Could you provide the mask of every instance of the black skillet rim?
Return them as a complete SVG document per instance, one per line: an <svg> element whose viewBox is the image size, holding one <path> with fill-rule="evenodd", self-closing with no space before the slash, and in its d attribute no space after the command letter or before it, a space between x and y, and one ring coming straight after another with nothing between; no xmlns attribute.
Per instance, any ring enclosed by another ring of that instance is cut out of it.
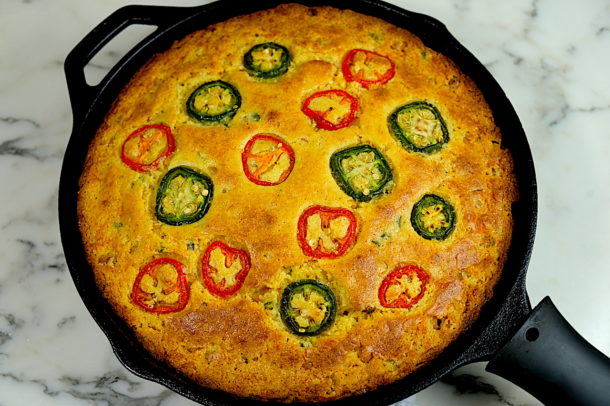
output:
<svg viewBox="0 0 610 406"><path fill-rule="evenodd" d="M75 48L66 60L65 67L74 116L73 130L65 155L61 174L59 196L59 214L61 238L67 263L78 292L90 313L108 338L120 362L138 376L161 384L203 405L271 405L275 403L236 398L226 393L201 387L162 362L155 360L140 345L131 329L114 313L97 288L82 245L76 210L78 183L88 145L118 92L149 57L169 47L173 41L207 25L239 15L273 7L284 2L275 0L265 0L242 5L222 0L217 2L192 8L141 6L126 6L115 13L130 17L131 23L157 24L161 27L135 47L118 62L98 86L92 88L79 84L82 67L88 62L77 49L85 40ZM503 133L503 144L513 155L520 199L513 207L514 224L513 237L502 276L490 301L484 306L478 319L452 344L429 364L403 379L365 394L324 403L328 405L386 405L403 399L433 383L452 370L466 363L488 359L531 310L525 289L525 276L534 239L537 210L536 182L533 162L527 139L515 111L498 84L484 66L449 33L443 24L433 18L376 0L344 0L336 1L302 0L296 2L310 6L329 5L381 18L418 35L427 46L449 57L479 86L492 110L496 123ZM141 14L152 18L136 18Z"/></svg>

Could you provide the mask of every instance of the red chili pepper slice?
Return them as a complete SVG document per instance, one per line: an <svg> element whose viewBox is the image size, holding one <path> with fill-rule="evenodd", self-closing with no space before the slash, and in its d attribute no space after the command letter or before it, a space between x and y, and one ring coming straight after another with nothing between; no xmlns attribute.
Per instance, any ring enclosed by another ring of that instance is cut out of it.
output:
<svg viewBox="0 0 610 406"><path fill-rule="evenodd" d="M142 268L138 274L134 282L131 295L132 302L147 311L153 313L161 314L166 313L177 312L184 309L189 299L189 288L183 264L176 260L169 258L159 258L149 263Z"/></svg>
<svg viewBox="0 0 610 406"><path fill-rule="evenodd" d="M247 143L242 154L242 164L245 175L249 180L258 185L267 186L277 185L285 181L293 169L295 160L294 150L285 142L273 136L265 134L257 134L251 139Z"/></svg>
<svg viewBox="0 0 610 406"><path fill-rule="evenodd" d="M298 231L297 235L299 244L305 254L312 257L319 258L336 258L345 254L355 241L357 225L356 219L353 213L347 209L339 208L333 208L321 206L313 206L303 212L298 221Z"/></svg>
<svg viewBox="0 0 610 406"><path fill-rule="evenodd" d="M377 84L381 85L386 83L393 78L395 71L395 64L389 57L370 51L362 49L352 49L346 55L342 63L342 71L345 78L348 82L355 81L359 83L367 89L371 86Z"/></svg>
<svg viewBox="0 0 610 406"><path fill-rule="evenodd" d="M302 111L315 122L318 128L329 130L335 130L346 127L354 120L359 106L358 100L344 90L334 90L328 90L315 93L308 97L304 102L302 106Z"/></svg>
<svg viewBox="0 0 610 406"><path fill-rule="evenodd" d="M424 295L429 278L428 273L418 266L412 265L407 265L396 269L389 274L381 283L378 294L379 300L382 306L388 308L404 308L409 309L419 302ZM394 292L395 299L388 301L388 292L392 286L398 286L402 291ZM401 279L406 278L405 282L416 285L408 286L402 290Z"/></svg>
<svg viewBox="0 0 610 406"><path fill-rule="evenodd" d="M158 124L156 125L147 125L140 128L131 133L122 145L121 156L122 161L132 169L139 172L147 172L157 167L162 160L172 154L175 149L175 140L170 128L165 125Z"/></svg>
<svg viewBox="0 0 610 406"><path fill-rule="evenodd" d="M251 265L250 256L246 251L228 246L220 241L214 241L207 248L202 259L202 271L204 283L210 293L222 298L227 298L235 294L241 287L250 269Z"/></svg>

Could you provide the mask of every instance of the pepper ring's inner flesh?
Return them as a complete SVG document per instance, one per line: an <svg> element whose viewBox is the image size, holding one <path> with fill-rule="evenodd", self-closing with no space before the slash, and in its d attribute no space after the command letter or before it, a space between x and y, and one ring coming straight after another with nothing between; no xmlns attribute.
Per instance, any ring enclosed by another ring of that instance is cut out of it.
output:
<svg viewBox="0 0 610 406"><path fill-rule="evenodd" d="M350 71L356 80L360 80L369 81L369 82L378 80L388 73L388 71L392 69L392 63L385 57L361 51L354 53L353 61L350 66Z"/></svg>
<svg viewBox="0 0 610 406"><path fill-rule="evenodd" d="M143 275L139 285L140 290L148 295L148 299L143 299L142 302L149 307L152 308L158 305L168 305L175 304L179 301L180 294L178 290L178 274L175 268L171 265L167 264L163 264L154 270L154 276L149 274Z"/></svg>
<svg viewBox="0 0 610 406"><path fill-rule="evenodd" d="M329 220L323 218L319 213L315 213L307 218L307 235L306 233L307 244L314 250L318 249L323 252L329 253L338 251L340 247L342 240L347 237L350 221L347 217L341 216Z"/></svg>
<svg viewBox="0 0 610 406"><path fill-rule="evenodd" d="M144 165L149 165L159 158L168 147L167 138L163 132L157 128L149 128L138 136L133 137L125 142L124 150L125 156L134 161Z"/></svg>
<svg viewBox="0 0 610 406"><path fill-rule="evenodd" d="M262 181L271 183L275 183L279 182L286 171L290 169L291 163L289 154L282 143L277 140L263 138L255 141L250 151L246 162L249 170L253 177Z"/></svg>
<svg viewBox="0 0 610 406"><path fill-rule="evenodd" d="M252 57L252 66L261 71L262 72L268 72L278 68L281 66L282 58L284 54L283 50L270 47L261 47L251 53Z"/></svg>
<svg viewBox="0 0 610 406"><path fill-rule="evenodd" d="M300 332L304 332L309 328L319 325L322 323L328 311L326 299L322 294L315 290L303 289L293 294L289 304L294 312L294 320L299 327Z"/></svg>
<svg viewBox="0 0 610 406"><path fill-rule="evenodd" d="M435 116L433 112L425 108L414 108L400 112L397 117L397 123L410 142L418 148L423 148L443 142L444 138L441 123Z"/></svg>
<svg viewBox="0 0 610 406"><path fill-rule="evenodd" d="M227 112L237 107L235 104L236 100L232 90L217 85L204 89L196 95L194 102L194 107L199 113L210 116L216 116Z"/></svg>
<svg viewBox="0 0 610 406"><path fill-rule="evenodd" d="M208 195L209 191L203 183L190 177L179 175L171 179L162 201L162 209L163 213L176 216L187 216L191 215L197 211Z"/></svg>
<svg viewBox="0 0 610 406"><path fill-rule="evenodd" d="M412 299L418 296L421 292L423 287L423 283L416 274L411 274L407 275L405 274L393 282L388 288L385 294L387 303L391 303L402 298L408 303Z"/></svg>
<svg viewBox="0 0 610 406"><path fill-rule="evenodd" d="M214 248L211 252L209 262L211 269L209 272L210 277L213 279L217 286L221 287L221 288L234 286L237 282L236 275L243 269L244 265L240 257L229 252L225 252L219 248Z"/></svg>
<svg viewBox="0 0 610 406"><path fill-rule="evenodd" d="M439 204L436 204L431 206L425 207L421 210L420 215L421 222L424 228L433 234L437 230L446 228L450 225L446 218L445 214L443 212L443 206Z"/></svg>
<svg viewBox="0 0 610 406"><path fill-rule="evenodd" d="M330 93L314 98L310 101L309 108L314 111L324 119L334 125L337 125L344 121L349 116L352 107L351 102L349 99L342 95L333 93Z"/></svg>
<svg viewBox="0 0 610 406"><path fill-rule="evenodd" d="M374 152L368 151L359 153L354 156L347 157L341 160L341 168L344 174L346 180L354 190L366 196L370 194L372 190L376 190L383 176L376 161Z"/></svg>

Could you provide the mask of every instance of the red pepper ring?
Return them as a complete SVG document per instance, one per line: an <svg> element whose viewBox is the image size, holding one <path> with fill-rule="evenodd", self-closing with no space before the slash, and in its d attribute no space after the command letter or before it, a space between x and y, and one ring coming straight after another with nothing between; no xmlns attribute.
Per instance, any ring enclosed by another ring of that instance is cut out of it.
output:
<svg viewBox="0 0 610 406"><path fill-rule="evenodd" d="M231 247L220 241L214 241L207 248L202 259L202 272L204 283L210 293L222 298L227 298L235 294L242 286L251 266L250 255L244 250ZM225 259L224 266L227 268L231 267L237 260L241 260L241 267L238 272L234 275L234 283L230 285L226 285L226 279L222 279L219 284L211 275L219 271L211 265L211 254L216 249L220 249Z"/></svg>
<svg viewBox="0 0 610 406"><path fill-rule="evenodd" d="M342 71L345 78L348 82L355 81L361 84L364 88L368 89L372 85L378 84L381 85L386 83L394 77L395 73L395 63L388 57L375 52L362 49L352 49L346 55L342 63ZM375 71L376 79L364 79L364 70L358 69L355 73L352 69L355 64L355 58L358 53L365 53L365 65L374 58L381 58L389 62L390 66L385 72L379 72Z"/></svg>
<svg viewBox="0 0 610 406"><path fill-rule="evenodd" d="M300 247L306 255L316 258L336 258L344 255L353 244L356 238L357 222L353 213L347 209L339 208L333 208L322 206L312 206L304 211L299 218L297 236ZM321 231L338 247L334 249L328 249L319 238L314 242L315 246L310 245L310 236L308 236L308 219L314 215L319 215L321 220ZM345 235L332 238L331 221L342 217L347 218L349 222Z"/></svg>
<svg viewBox="0 0 610 406"><path fill-rule="evenodd" d="M147 172L157 167L162 160L172 154L175 150L175 140L170 127L161 124L149 125L141 127L130 134L123 143L121 151L121 160L132 169L138 172ZM159 154L150 162L146 162L145 160L150 152L151 147L156 143L161 141L165 137L166 141L166 145L164 150L156 153ZM127 153L126 147L129 142L138 136L138 155L134 158L130 157ZM157 130L153 136L149 137L144 136L151 130Z"/></svg>
<svg viewBox="0 0 610 406"><path fill-rule="evenodd" d="M334 89L314 93L307 98L304 102L301 109L304 114L305 114L315 122L318 128L329 130L335 130L346 127L354 120L359 106L358 100L347 92L342 90ZM324 111L313 110L310 106L313 100L323 97L330 98L329 95L333 95L341 97L340 103L342 104L346 102L349 103L350 107L349 113L337 123L334 123L326 119L332 108L328 110Z"/></svg>
<svg viewBox="0 0 610 406"><path fill-rule="evenodd" d="M427 272L415 265L407 265L396 269L386 276L382 282L379 289L378 295L380 303L383 307L390 308L404 308L409 309L418 303L424 295L428 283L430 278ZM397 299L390 302L387 301L387 291L391 286L400 284L399 279L404 276L410 276L415 275L421 283L420 290L418 294L412 297L409 296L407 292L401 292Z"/></svg>
<svg viewBox="0 0 610 406"><path fill-rule="evenodd" d="M277 185L285 181L290 174L294 166L295 160L295 153L291 146L284 141L270 135L264 134L257 134L248 141L241 156L243 169L246 176L250 181L258 185L267 186L272 186ZM280 157L284 154L287 154L289 159L289 166L282 172L277 180L273 182L261 180L264 173L279 161ZM252 150L256 143L261 141L270 141L276 144L276 149L272 151L267 151L259 153L252 153ZM256 169L253 173L248 164L249 160L253 160L258 164Z"/></svg>
<svg viewBox="0 0 610 406"><path fill-rule="evenodd" d="M164 257L152 261L143 267L137 275L132 288L131 297L132 302L147 311L152 313L161 314L181 311L188 303L190 292L183 264L176 260ZM165 295L178 292L178 300L172 303L157 303L151 304L146 302L155 301L155 295L144 291L141 284L144 276L149 275L158 285L159 279L156 272L164 265L169 265L173 267L177 274L175 285L168 288L161 289Z"/></svg>

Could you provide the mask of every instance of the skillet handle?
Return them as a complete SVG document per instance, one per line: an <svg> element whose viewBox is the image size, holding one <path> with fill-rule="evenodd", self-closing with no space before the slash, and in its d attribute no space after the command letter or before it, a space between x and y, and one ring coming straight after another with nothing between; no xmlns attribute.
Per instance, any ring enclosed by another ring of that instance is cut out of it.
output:
<svg viewBox="0 0 610 406"><path fill-rule="evenodd" d="M569 405L606 406L610 404L610 359L594 347L578 334L559 312L547 296L532 312L521 328L517 332L499 351L489 363L486 369L511 381L529 392L546 405Z"/></svg>
<svg viewBox="0 0 610 406"><path fill-rule="evenodd" d="M105 82L113 76L112 69L98 85L92 86L87 84L84 73L84 68L95 55L111 40L130 25L137 24L157 26L157 30L143 41L151 40L159 32L171 26L192 13L193 8L179 7L145 6L130 5L119 9L105 19L82 39L69 54L65 60L64 67L72 109L75 121L82 119L103 87ZM123 58L129 58L129 54Z"/></svg>

